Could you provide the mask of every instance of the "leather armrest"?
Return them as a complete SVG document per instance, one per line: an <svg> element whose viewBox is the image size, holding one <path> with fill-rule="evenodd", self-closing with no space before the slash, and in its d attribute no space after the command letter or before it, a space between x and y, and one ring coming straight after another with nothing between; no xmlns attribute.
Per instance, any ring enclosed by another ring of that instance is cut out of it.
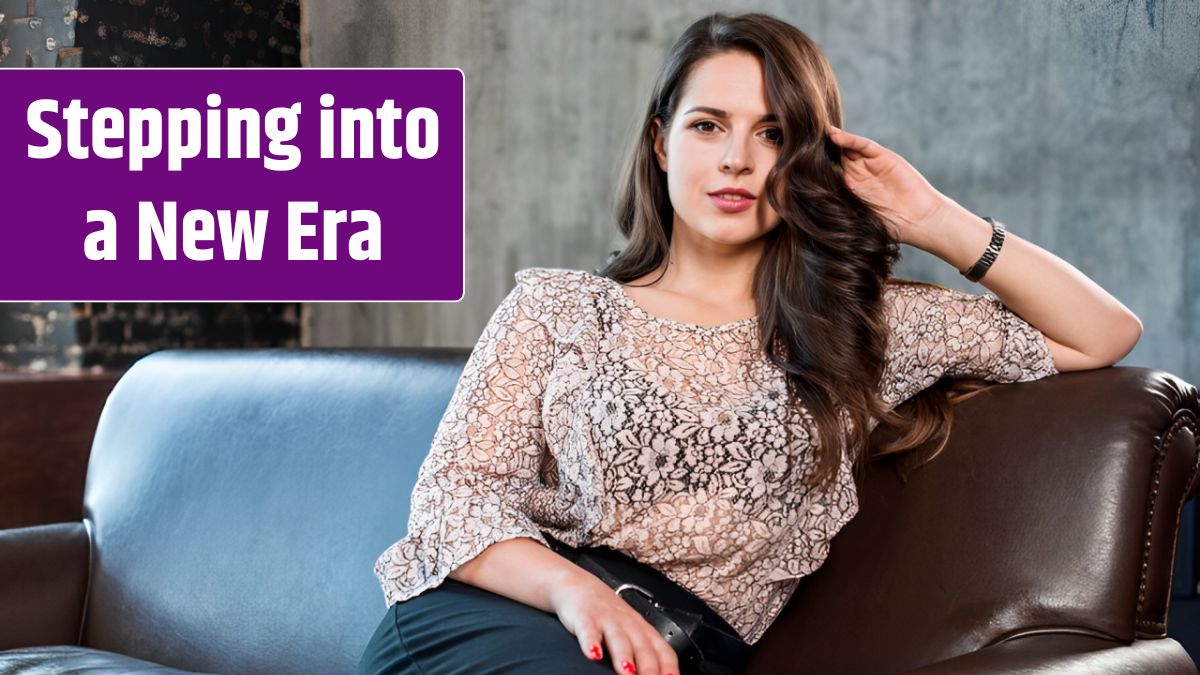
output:
<svg viewBox="0 0 1200 675"><path fill-rule="evenodd" d="M1047 633L1016 638L970 653L908 671L909 675L976 675L1006 673L1051 673L1055 675L1103 673L1154 673L1164 675L1194 675L1198 672L1194 663L1180 644L1171 638L1137 640L1130 644L1084 635L1061 633Z"/></svg>
<svg viewBox="0 0 1200 675"><path fill-rule="evenodd" d="M61 644L74 645L78 644L88 581L90 547L88 534L82 522L66 523L0 530L0 628L0 650L21 647Z"/></svg>

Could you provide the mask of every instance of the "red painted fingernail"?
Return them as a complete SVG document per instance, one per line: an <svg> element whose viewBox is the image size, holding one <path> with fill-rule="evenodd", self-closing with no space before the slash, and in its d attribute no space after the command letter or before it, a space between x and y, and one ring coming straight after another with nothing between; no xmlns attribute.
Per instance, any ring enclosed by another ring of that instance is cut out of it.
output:
<svg viewBox="0 0 1200 675"><path fill-rule="evenodd" d="M595 660L598 660L602 658L602 654L601 649L598 645L592 645L590 648L590 657Z"/></svg>
<svg viewBox="0 0 1200 675"><path fill-rule="evenodd" d="M632 663L628 661L624 661L622 665L623 669L630 673L635 673L637 672L635 667Z"/></svg>

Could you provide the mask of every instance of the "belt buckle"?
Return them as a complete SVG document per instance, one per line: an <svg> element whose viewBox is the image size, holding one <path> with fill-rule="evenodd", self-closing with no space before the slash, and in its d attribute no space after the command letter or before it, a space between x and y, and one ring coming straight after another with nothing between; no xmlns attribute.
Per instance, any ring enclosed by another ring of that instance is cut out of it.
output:
<svg viewBox="0 0 1200 675"><path fill-rule="evenodd" d="M662 609L662 607L656 600L655 596L650 592L641 586L631 583L622 583L614 590L619 597L624 590L634 590L646 596L656 608Z"/></svg>

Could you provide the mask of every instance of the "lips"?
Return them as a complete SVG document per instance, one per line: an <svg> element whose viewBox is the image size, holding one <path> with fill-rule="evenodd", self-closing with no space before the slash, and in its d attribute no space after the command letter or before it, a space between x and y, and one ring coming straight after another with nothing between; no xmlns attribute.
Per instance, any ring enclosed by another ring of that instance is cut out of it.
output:
<svg viewBox="0 0 1200 675"><path fill-rule="evenodd" d="M741 212L753 207L755 198L730 199L723 197L722 193L710 194L710 198L716 207L722 211L728 213L736 213Z"/></svg>
<svg viewBox="0 0 1200 675"><path fill-rule="evenodd" d="M713 197L735 195L744 197L748 199L755 199L754 195L747 190L739 188L726 188L709 193L709 195Z"/></svg>

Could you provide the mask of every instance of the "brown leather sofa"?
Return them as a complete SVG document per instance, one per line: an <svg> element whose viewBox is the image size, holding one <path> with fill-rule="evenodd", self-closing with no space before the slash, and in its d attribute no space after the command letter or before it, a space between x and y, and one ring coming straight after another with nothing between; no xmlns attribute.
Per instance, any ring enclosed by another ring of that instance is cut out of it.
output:
<svg viewBox="0 0 1200 675"><path fill-rule="evenodd" d="M134 364L109 396L96 433L86 482L84 521L0 531L0 672L349 674L386 607L371 570L376 556L404 532L415 475L469 351L462 349L376 350L161 351ZM1166 619L1179 510L1197 485L1197 392L1192 386L1160 370L1111 368L1056 376L1038 382L998 386L962 405L951 444L940 458L900 482L886 463L875 466L863 487L860 514L837 536L826 564L800 585L787 608L757 647L750 673L1197 673L1191 659L1167 633Z"/></svg>

